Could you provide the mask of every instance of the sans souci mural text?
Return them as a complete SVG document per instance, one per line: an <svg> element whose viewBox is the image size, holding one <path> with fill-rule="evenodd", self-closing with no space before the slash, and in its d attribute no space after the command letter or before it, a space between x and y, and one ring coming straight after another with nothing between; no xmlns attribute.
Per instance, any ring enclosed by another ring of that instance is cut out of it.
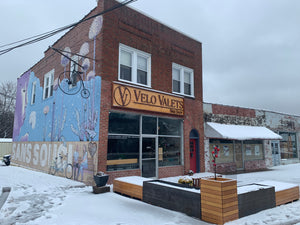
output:
<svg viewBox="0 0 300 225"><path fill-rule="evenodd" d="M12 148L12 160L16 163L23 166L32 168L36 169L40 171L49 172L50 168L53 164L53 161L55 161L55 166L59 167L57 174L64 177L65 175L63 170L65 169L63 165L71 164L71 179L81 181L87 183L91 182L93 179L92 175L96 173L97 163L97 142L69 142L65 143L57 142L14 142Z"/></svg>

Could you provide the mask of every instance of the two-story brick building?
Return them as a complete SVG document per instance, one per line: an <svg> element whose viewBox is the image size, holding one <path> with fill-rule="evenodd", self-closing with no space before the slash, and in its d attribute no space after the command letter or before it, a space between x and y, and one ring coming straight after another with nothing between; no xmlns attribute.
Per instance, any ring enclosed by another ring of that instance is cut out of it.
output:
<svg viewBox="0 0 300 225"><path fill-rule="evenodd" d="M18 79L18 83L13 142L13 161L21 165L47 172L53 160L57 157L63 165L72 164L72 179L91 183L93 174L99 171L107 172L111 179L121 176L136 175L147 177L164 177L184 174L191 169L195 172L204 171L204 145L202 89L202 48L201 43L144 15L128 6L124 6L81 23L69 31L45 51L45 56ZM94 16L119 4L113 0L100 0L97 5L84 19Z"/></svg>

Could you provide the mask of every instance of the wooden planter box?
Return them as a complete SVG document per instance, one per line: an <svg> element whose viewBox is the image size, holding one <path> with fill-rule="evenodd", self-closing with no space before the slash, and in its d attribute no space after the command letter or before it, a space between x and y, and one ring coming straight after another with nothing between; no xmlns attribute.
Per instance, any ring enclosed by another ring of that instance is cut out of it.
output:
<svg viewBox="0 0 300 225"><path fill-rule="evenodd" d="M254 214L263 210L275 207L276 206L275 197L275 188L272 186L266 186L258 184L254 184L250 185L247 185L239 187L238 188L238 193L242 189L244 188L251 189L252 186L255 190L255 188L258 190L248 192L240 193L238 195L238 196L239 218Z"/></svg>
<svg viewBox="0 0 300 225"><path fill-rule="evenodd" d="M113 182L113 191L118 193L122 194L138 199L142 200L143 198L143 186L137 185L132 183L124 182L125 181L115 179Z"/></svg>
<svg viewBox="0 0 300 225"><path fill-rule="evenodd" d="M238 202L237 189L237 181L235 180L224 178L217 178L216 180L213 178L201 178L201 204L202 220L212 223L217 224L223 224L229 221L231 221L239 218Z"/></svg>
<svg viewBox="0 0 300 225"><path fill-rule="evenodd" d="M190 216L195 217L201 219L201 198L199 189L195 189L187 186L159 180L152 181L148 181L144 182L143 187L143 201L150 204L172 210L184 213Z"/></svg>

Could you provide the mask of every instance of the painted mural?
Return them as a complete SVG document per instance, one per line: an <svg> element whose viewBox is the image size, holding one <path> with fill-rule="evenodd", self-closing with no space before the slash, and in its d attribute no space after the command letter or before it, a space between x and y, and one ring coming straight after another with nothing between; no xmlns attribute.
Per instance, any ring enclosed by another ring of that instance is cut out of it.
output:
<svg viewBox="0 0 300 225"><path fill-rule="evenodd" d="M12 160L16 163L55 175L64 177L86 183L91 185L93 180L93 176L96 172L97 158L97 142L69 142L65 143L59 142L14 142L12 149Z"/></svg>
<svg viewBox="0 0 300 225"><path fill-rule="evenodd" d="M96 76L95 67L95 63L96 37L100 32L102 28L102 16L98 16L93 21L87 34L91 42L86 42L82 43L80 50L77 54L73 54L71 47L67 46L64 49L65 55L61 55L61 65L55 65L49 73L53 73L54 80L50 81L49 85L41 84L39 77L46 75L37 74L33 71L29 71L24 74L18 79L17 88L15 117L13 139L14 143L13 152L13 160L23 165L46 171L52 160L59 160L62 156L68 159L64 161L73 166L73 179L77 179L88 180L84 177L94 173L97 167L97 147L99 139L100 104L101 94L101 76ZM63 92L59 86L62 79L75 64L70 59L75 59L78 64L76 70L80 71L81 77L81 87L88 91L89 96L84 98L80 90L78 93L70 95ZM55 67L62 66L64 72L60 75L55 73ZM84 57L92 51L93 58ZM45 99L45 92L49 93ZM56 53L54 57L59 57ZM58 77L61 78L59 82Z"/></svg>
<svg viewBox="0 0 300 225"><path fill-rule="evenodd" d="M23 75L18 81L18 87L23 88L17 93L17 97L13 141L69 141L98 141L100 106L101 79L99 76L95 76L89 80L84 82L85 86L91 92L90 97L86 99L82 97L80 93L73 95L69 95L65 94L58 88L57 84L54 84L53 91L53 96L43 100L43 86L40 85L39 80L35 75L34 72L30 72L30 76L23 77ZM31 105L32 91L32 84L36 84L35 95L36 102ZM26 77L30 79L25 80Z"/></svg>

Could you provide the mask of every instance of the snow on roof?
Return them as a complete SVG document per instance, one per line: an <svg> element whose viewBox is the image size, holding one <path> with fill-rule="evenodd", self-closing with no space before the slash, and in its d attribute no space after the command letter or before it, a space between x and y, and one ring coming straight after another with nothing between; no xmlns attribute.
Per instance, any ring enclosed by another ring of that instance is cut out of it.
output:
<svg viewBox="0 0 300 225"><path fill-rule="evenodd" d="M10 138L0 138L0 142L12 142L12 139Z"/></svg>
<svg viewBox="0 0 300 225"><path fill-rule="evenodd" d="M211 122L207 122L205 128L205 136L209 138L234 139L232 140L251 140L255 139L268 140L279 140L283 138L269 129L265 127L252 126L238 125L232 125L215 123Z"/></svg>

